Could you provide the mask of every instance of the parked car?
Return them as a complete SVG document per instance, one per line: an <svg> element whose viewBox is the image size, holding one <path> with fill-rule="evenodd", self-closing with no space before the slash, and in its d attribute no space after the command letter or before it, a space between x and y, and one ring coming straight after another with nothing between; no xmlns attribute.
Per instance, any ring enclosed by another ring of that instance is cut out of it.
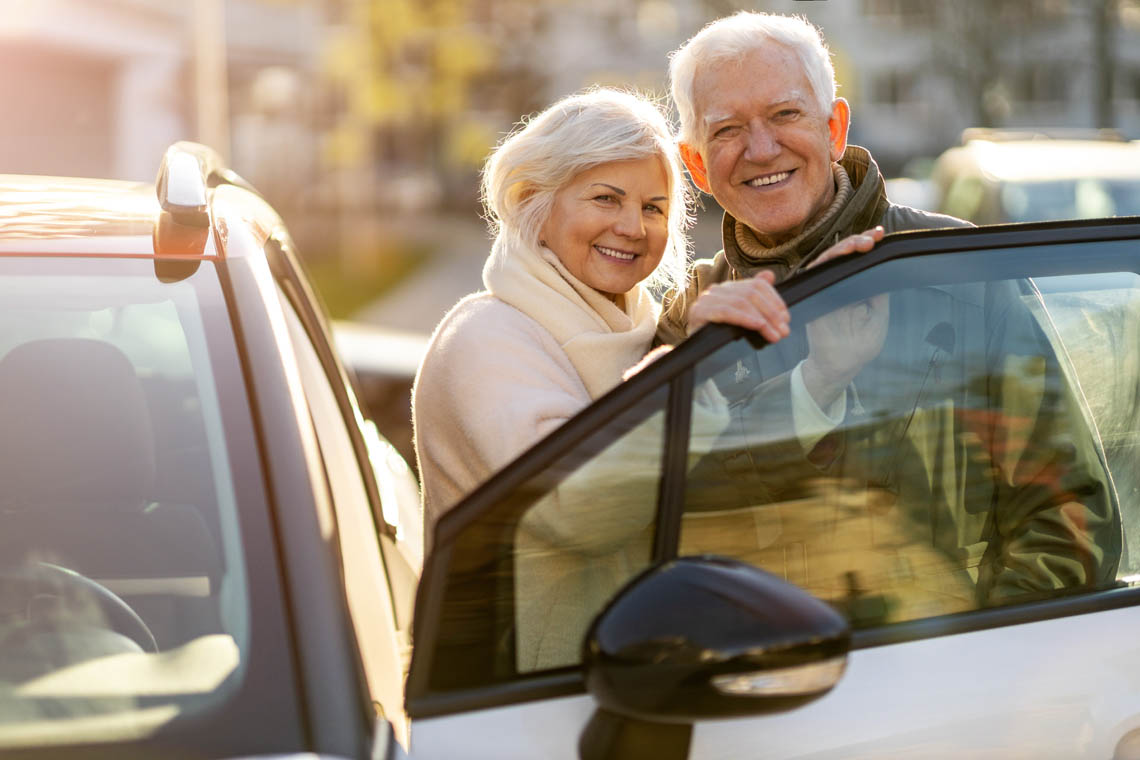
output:
<svg viewBox="0 0 1140 760"><path fill-rule="evenodd" d="M407 740L402 695L412 600L421 557L400 519L418 515L418 489L409 469L385 441L366 427L321 315L280 219L263 200L203 147L180 142L167 151L155 187L136 183L44 177L0 176L0 534L4 543L0 588L0 752L6 757L226 757L312 753L327 757L403 757L393 733Z"/></svg>
<svg viewBox="0 0 1140 760"><path fill-rule="evenodd" d="M1127 141L1111 130L1004 130L976 128L964 131L961 144L944 152L936 162L931 177L936 197L935 210L982 224L1119 216L1140 214L1140 141Z"/></svg>

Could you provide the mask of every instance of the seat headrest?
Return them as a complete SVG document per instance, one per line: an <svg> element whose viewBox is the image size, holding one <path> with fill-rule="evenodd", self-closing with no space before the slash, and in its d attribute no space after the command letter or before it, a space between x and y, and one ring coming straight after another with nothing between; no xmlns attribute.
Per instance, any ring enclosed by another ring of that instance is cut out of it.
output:
<svg viewBox="0 0 1140 760"><path fill-rule="evenodd" d="M98 340L64 338L36 340L17 346L0 359L0 492L0 506L12 509L44 509L79 504L114 508L135 508L147 499L155 477L154 443L146 398L131 363L118 347Z"/></svg>

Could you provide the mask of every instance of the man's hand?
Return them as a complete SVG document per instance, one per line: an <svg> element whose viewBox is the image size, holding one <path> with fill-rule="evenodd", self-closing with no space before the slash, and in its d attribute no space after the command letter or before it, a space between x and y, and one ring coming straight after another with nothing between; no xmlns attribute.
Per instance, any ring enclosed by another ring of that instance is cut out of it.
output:
<svg viewBox="0 0 1140 760"><path fill-rule="evenodd" d="M881 241L884 234L884 228L880 225L863 232L851 235L830 247L804 268L811 269L841 256L859 252L869 252L877 242Z"/></svg>
<svg viewBox="0 0 1140 760"><path fill-rule="evenodd" d="M806 330L809 345L809 354L803 365L803 380L807 389L820 408L826 409L833 403L864 366L880 353L885 342L889 313L889 298L885 293L840 309L808 323ZM884 230L880 225L866 232L850 236L832 246L806 268L811 268L843 255L868 251L883 238Z"/></svg>
<svg viewBox="0 0 1140 760"><path fill-rule="evenodd" d="M775 275L766 270L749 279L725 282L713 285L699 296L689 312L688 331L690 335L709 322L719 322L737 325L759 332L764 338L773 343L788 335L790 315L784 301L774 288Z"/></svg>

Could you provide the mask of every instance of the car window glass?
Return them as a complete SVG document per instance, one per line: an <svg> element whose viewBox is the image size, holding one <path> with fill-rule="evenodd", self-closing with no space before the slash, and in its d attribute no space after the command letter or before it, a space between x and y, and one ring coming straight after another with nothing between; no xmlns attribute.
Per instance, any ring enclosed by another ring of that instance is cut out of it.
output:
<svg viewBox="0 0 1140 760"><path fill-rule="evenodd" d="M337 520L339 546L349 609L356 630L369 690L375 703L385 707L392 716L399 713L399 685L403 682L399 666L391 657L398 650L394 637L394 624L384 568L367 490L345 421L340 411L332 385L296 312L282 292L281 298L319 443Z"/></svg>
<svg viewBox="0 0 1140 760"><path fill-rule="evenodd" d="M619 438L527 509L514 532L516 660L520 673L569 665L578 662L586 628L603 606L623 584L650 564L658 481L660 473L664 412L658 412Z"/></svg>
<svg viewBox="0 0 1140 760"><path fill-rule="evenodd" d="M0 741L92 741L153 732L155 727L221 701L242 674L249 646L249 596L234 480L247 476L230 470L239 427L253 440L243 384L218 382L217 377L242 377L215 266L206 264L176 283L158 281L153 262L11 258L0 261L0 376L3 489L0 504L4 563L0 597L0 682L5 718Z"/></svg>
<svg viewBox="0 0 1140 760"><path fill-rule="evenodd" d="M844 281L792 308L793 336L758 351L742 338L725 346L698 366L698 381L714 384L730 410L731 424L711 440L694 430L693 441L709 452L693 464L688 480L680 544L681 554L710 552L748 560L842 608L858 628L1108 587L1130 571L1129 553L1122 547L1121 524L1132 527L1136 487L1131 464L1137 442L1135 344L1140 315L1140 278L1131 272L1063 273L1075 255L1093 257L1093 251L1054 246L1024 251L993 251L894 261ZM814 402L815 372L847 362L860 369L827 409ZM882 325L876 340L860 341L875 323ZM709 402L696 397L694 412ZM1031 280L1019 275L1044 272Z"/></svg>
<svg viewBox="0 0 1140 760"><path fill-rule="evenodd" d="M574 448L495 501L494 507L450 542L450 566L440 627L435 639L431 677L436 687L446 690L508 680L523 674L578 664L586 627L616 591L651 563L663 449L666 388L659 388L579 442Z"/></svg>

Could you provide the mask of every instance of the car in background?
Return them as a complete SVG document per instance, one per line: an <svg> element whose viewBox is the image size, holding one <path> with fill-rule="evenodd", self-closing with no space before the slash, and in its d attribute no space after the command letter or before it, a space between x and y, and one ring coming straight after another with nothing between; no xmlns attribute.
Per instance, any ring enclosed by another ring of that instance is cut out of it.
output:
<svg viewBox="0 0 1140 760"><path fill-rule="evenodd" d="M414 478L393 447L367 426L282 220L259 196L202 146L180 142L166 151L156 185L49 177L0 176L0 662L0 753L7 757L219 757L260 756L398 757L407 734L402 698L413 595L422 559L418 537L418 492Z"/></svg>
<svg viewBox="0 0 1140 760"><path fill-rule="evenodd" d="M961 145L948 149L936 160L931 176L936 198L931 209L981 224L1120 216L1140 214L1140 141L1127 141L1111 130L1002 130L977 128L964 131Z"/></svg>

